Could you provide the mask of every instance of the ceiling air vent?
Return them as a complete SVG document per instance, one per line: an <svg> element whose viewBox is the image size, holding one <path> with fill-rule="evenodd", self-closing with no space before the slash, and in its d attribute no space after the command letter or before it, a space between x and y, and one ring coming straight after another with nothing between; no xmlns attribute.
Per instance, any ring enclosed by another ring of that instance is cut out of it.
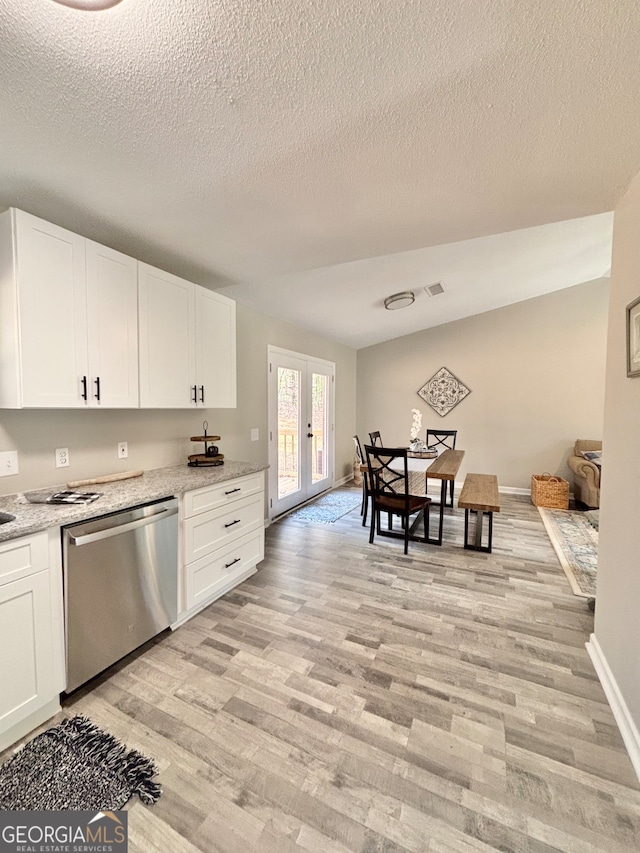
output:
<svg viewBox="0 0 640 853"><path fill-rule="evenodd" d="M444 292L444 288L442 283L438 282L425 287L424 289L429 296L435 296L440 294Z"/></svg>

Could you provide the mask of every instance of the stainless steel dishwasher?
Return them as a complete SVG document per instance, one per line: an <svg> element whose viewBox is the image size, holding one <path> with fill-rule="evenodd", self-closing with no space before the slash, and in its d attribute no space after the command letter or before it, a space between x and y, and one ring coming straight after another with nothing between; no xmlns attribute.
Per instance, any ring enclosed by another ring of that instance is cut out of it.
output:
<svg viewBox="0 0 640 853"><path fill-rule="evenodd" d="M170 498L63 527L63 555L67 676L66 693L72 691L169 626L177 617L178 535L178 500Z"/></svg>

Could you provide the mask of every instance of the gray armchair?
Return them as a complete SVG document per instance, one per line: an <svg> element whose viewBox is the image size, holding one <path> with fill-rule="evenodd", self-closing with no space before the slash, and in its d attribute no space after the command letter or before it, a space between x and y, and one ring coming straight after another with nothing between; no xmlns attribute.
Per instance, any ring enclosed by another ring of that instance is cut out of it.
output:
<svg viewBox="0 0 640 853"><path fill-rule="evenodd" d="M582 456L582 451L602 451L602 441L590 440L576 440L574 448L574 455L570 456L567 461L569 467L574 474L574 498L592 508L599 508L600 492L601 470L600 466Z"/></svg>

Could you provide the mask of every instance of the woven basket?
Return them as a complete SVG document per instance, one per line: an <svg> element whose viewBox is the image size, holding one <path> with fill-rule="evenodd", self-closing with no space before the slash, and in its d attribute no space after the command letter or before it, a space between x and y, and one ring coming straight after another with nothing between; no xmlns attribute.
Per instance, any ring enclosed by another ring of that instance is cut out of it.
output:
<svg viewBox="0 0 640 853"><path fill-rule="evenodd" d="M569 482L561 477L554 476L548 473L540 475L532 475L531 480L531 500L534 505L549 508L568 509L569 501Z"/></svg>

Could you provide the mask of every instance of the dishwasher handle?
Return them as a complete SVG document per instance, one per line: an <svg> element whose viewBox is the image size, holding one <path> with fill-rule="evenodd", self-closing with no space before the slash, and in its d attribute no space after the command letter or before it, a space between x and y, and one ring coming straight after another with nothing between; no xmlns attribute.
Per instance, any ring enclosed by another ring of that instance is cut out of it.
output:
<svg viewBox="0 0 640 853"><path fill-rule="evenodd" d="M149 516L119 525L114 526L97 532L79 536L75 536L71 533L67 533L68 542L72 545L79 546L95 542L146 526L150 524L158 521L161 516L167 518L178 513L177 507L169 508L165 508Z"/></svg>

